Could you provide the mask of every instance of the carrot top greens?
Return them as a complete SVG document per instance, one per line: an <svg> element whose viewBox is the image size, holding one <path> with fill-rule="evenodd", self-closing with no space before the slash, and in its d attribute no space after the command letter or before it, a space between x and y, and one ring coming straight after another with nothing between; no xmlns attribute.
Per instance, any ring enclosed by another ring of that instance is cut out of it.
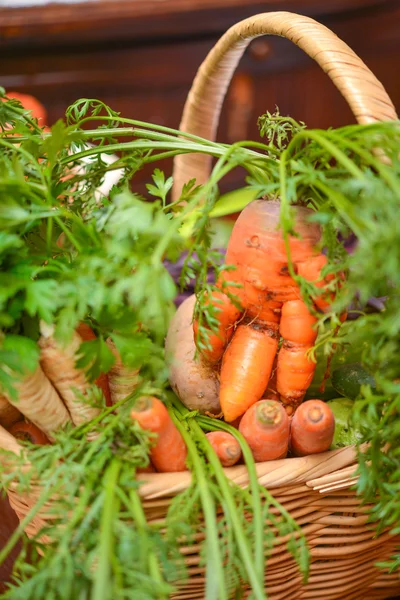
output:
<svg viewBox="0 0 400 600"><path fill-rule="evenodd" d="M243 142L229 146L123 117L98 100L79 100L67 110L66 117L45 133L17 101L5 98L0 104L0 196L0 390L16 395L15 380L38 364L39 321L55 324L55 334L61 343L68 342L80 320L89 323L98 339L82 343L80 365L88 367L91 380L112 367L115 358L104 340L111 336L126 365L141 368L141 384L135 394L118 403L118 414L107 408L89 424L59 432L54 446L29 448L30 471L23 470L21 457L11 472L1 464L3 486L16 479L20 494L32 494L35 479L43 482L39 502L0 554L0 563L39 508L52 498L52 517L30 547L31 564L25 563L27 547L15 568L15 583L3 597L25 600L84 598L103 600L167 598L186 570L177 545L181 536L193 537L203 519L206 533L201 553L207 576L206 597L223 599L244 580L250 583L255 598L264 599L264 554L274 545L274 535L262 536L264 520L270 520L279 536L289 535L289 547L306 577L309 559L301 528L258 482L251 453L240 433L225 424L188 412L168 390L163 344L178 288L165 267L165 259L175 262L183 250L188 251L180 282L183 287L194 280L200 300L214 289L207 275L221 268L221 256L212 246L211 219L218 209L220 180L238 165L247 171L247 187L260 197L281 199L281 225L286 236L292 229L291 204L300 202L315 209L313 218L323 225L323 243L330 259L326 270L337 275L330 284L338 292L330 313L319 317L320 335L317 341L328 352L342 343L363 344L363 362L374 375L377 389L362 387L358 409L362 414L364 440L372 442L360 458L358 489L366 501L374 501L373 515L384 526L395 527L400 518L398 473L400 456L399 421L393 418L400 408L399 328L400 257L398 208L400 195L400 126L398 122L351 126L335 130L310 130L277 114L260 118L260 130L267 142ZM166 521L146 522L134 470L147 464L150 437L130 422L129 411L138 394L154 394L164 399L187 444L193 477L191 487L172 501ZM188 181L176 203L168 201L173 181L156 168L147 188L152 203L135 192L135 174L144 166L181 153L202 152L217 159L209 180L202 187ZM229 483L202 430L230 430L240 443L251 480L245 491ZM349 324L344 335L339 328L341 312L357 298L361 317ZM96 192L108 171L122 169L120 180L105 197ZM206 336L205 323L216 325L214 308L200 301L200 335ZM369 296L388 296L383 312L369 314L363 310ZM343 242L352 233L359 241L353 254L346 253ZM316 292L313 286L300 279L306 299ZM119 159L110 165L103 155L116 153ZM96 429L98 436L88 444L87 431ZM339 286L341 270L348 273L346 284ZM44 556L42 535L48 536ZM252 196L246 193L241 208ZM399 555L391 563L400 566Z"/></svg>

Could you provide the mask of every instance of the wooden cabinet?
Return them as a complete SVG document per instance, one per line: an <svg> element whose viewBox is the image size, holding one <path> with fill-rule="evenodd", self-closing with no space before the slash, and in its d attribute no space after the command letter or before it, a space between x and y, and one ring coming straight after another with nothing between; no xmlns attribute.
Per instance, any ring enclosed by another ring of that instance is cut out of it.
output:
<svg viewBox="0 0 400 600"><path fill-rule="evenodd" d="M379 0L268 0L257 2L246 0L118 0L114 1L94 0L89 2L56 4L19 9L0 9L0 85L10 90L25 91L35 95L46 105L52 122L61 117L67 106L79 97L99 98L127 116L178 128L184 102L197 69L210 49L225 30L238 20L260 12L283 9L309 15L328 26L353 48L383 83L396 106L400 108L400 7L398 2ZM278 106L282 114L289 114L312 127L339 126L353 121L350 111L335 87L315 63L287 40L270 36L255 40L246 51L230 88L222 114L218 137L229 142L244 138L257 139L257 116ZM145 171L136 181L141 181L149 175ZM162 167L170 170L170 163Z"/></svg>

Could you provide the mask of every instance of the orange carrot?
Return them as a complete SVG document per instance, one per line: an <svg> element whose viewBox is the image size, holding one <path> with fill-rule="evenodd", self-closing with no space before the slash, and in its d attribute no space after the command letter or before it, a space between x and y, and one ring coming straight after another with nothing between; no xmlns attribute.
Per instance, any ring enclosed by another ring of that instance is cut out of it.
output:
<svg viewBox="0 0 400 600"><path fill-rule="evenodd" d="M245 325L239 325L223 357L220 376L220 402L225 421L230 422L241 416L251 405L260 400L268 383L278 345L277 330L258 321Z"/></svg>
<svg viewBox="0 0 400 600"><path fill-rule="evenodd" d="M9 431L16 439L27 440L33 444L42 445L46 445L51 444L49 440L46 436L38 427L31 423L24 421L19 421L10 427Z"/></svg>
<svg viewBox="0 0 400 600"><path fill-rule="evenodd" d="M132 420L136 420L142 428L158 435L155 444L151 449L150 458L152 463L158 472L174 472L187 470L186 462L187 456L187 448L180 433L174 424L165 406L158 398L152 397L141 397L137 402L131 413Z"/></svg>
<svg viewBox="0 0 400 600"><path fill-rule="evenodd" d="M291 421L290 446L294 455L299 456L304 456L323 452L329 450L332 443L335 429L335 422L334 415L330 407L322 401L317 399L312 399L306 401L298 407Z"/></svg>
<svg viewBox="0 0 400 600"><path fill-rule="evenodd" d="M239 443L232 434L222 431L215 431L205 434L217 455L223 467L228 467L232 466L238 462L241 456L241 449Z"/></svg>
<svg viewBox="0 0 400 600"><path fill-rule="evenodd" d="M262 309L271 302L278 303L271 307L279 310L279 303L298 298L299 289L290 275L288 265L287 249L282 233L278 228L280 221L280 203L276 201L257 200L247 205L240 215L235 224L228 245L226 257L226 263L236 266L235 274L238 280L245 285L243 300L244 307L249 315L257 317ZM308 221L308 217L312 214L312 210L302 207L295 207L295 223L294 228L299 237L295 236L289 236L289 246L292 263L304 262L315 254L315 247L321 236L321 231L319 225Z"/></svg>
<svg viewBox="0 0 400 600"><path fill-rule="evenodd" d="M316 365L307 355L308 350L313 346L318 332L313 327L317 320L310 312L305 303L301 300L287 301L283 306L280 327L280 332L283 339L283 345L278 355L277 372L277 389L283 403L294 408L301 402L313 377Z"/></svg>
<svg viewBox="0 0 400 600"><path fill-rule="evenodd" d="M4 396L0 394L0 425L8 429L12 424L16 422L22 418L20 411L14 406L8 402L8 401Z"/></svg>
<svg viewBox="0 0 400 600"><path fill-rule="evenodd" d="M243 416L239 426L239 430L245 438L252 452L256 462L260 462L279 459L286 457L288 449L289 439L289 419L284 408L279 402L272 400L261 400L252 405Z"/></svg>
<svg viewBox="0 0 400 600"><path fill-rule="evenodd" d="M211 364L215 364L219 362L227 345L233 334L234 330L234 324L240 316L241 312L233 303L227 295L221 292L213 291L211 301L216 310L216 318L219 322L218 333L213 333L209 329L209 335L202 342L210 346L210 348L200 348L198 341L199 322L196 319L193 324L194 339L201 355ZM206 298L206 305L210 300Z"/></svg>

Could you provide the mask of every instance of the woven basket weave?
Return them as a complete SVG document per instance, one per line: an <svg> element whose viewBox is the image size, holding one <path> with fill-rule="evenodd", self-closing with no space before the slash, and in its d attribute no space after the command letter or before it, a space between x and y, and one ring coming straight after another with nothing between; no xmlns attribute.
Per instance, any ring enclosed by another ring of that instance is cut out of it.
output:
<svg viewBox="0 0 400 600"><path fill-rule="evenodd" d="M308 457L256 464L259 480L291 514L301 526L307 538L312 560L308 583L304 586L296 565L286 547L287 538L277 538L269 558L265 576L265 588L271 600L321 599L338 600L363 600L384 599L400 594L400 578L398 573L389 574L377 568L374 563L391 557L400 540L385 532L376 537L373 526L368 523L368 506L362 506L351 488L357 480L355 473L357 466L354 446ZM397 119L395 110L382 85L350 48L325 27L307 17L284 12L256 15L235 25L217 43L199 69L186 103L180 129L213 140L215 136L223 99L234 71L246 47L253 38L266 34L280 35L290 39L317 61L347 100L359 123ZM192 478L189 472L168 474L149 474L138 476L144 482L140 489L147 518L150 522L165 518L171 498L188 487ZM200 560L199 545L182 547L189 574L188 580L181 583L172 598L176 600L204 599L205 595L205 569ZM202 154L176 156L174 167L175 192L180 190L184 182L195 177L199 183L208 180L211 164L210 159ZM10 503L20 519L24 518L37 499L34 490L29 498L21 496L12 488L9 492ZM243 488L249 483L245 465L224 469L227 476ZM25 530L28 535L36 533L49 517L45 506ZM0 447L17 452L19 447L15 439L0 428Z"/></svg>

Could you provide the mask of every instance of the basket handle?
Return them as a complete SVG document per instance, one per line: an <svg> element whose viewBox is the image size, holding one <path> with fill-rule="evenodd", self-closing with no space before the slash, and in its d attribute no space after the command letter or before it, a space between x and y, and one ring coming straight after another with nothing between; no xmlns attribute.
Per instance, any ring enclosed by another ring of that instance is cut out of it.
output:
<svg viewBox="0 0 400 600"><path fill-rule="evenodd" d="M234 72L246 48L252 39L267 34L271 34L285 37L295 43L320 65L329 76L346 100L359 123L397 119L396 111L383 86L358 56L328 28L308 17L288 12L270 12L248 18L236 24L225 33L209 53L198 71L186 101L180 126L181 131L198 135L209 140L215 140L220 113L224 98ZM184 183L193 178L200 184L205 182L210 174L211 157L200 154L176 155L174 162L174 196L178 197Z"/></svg>

